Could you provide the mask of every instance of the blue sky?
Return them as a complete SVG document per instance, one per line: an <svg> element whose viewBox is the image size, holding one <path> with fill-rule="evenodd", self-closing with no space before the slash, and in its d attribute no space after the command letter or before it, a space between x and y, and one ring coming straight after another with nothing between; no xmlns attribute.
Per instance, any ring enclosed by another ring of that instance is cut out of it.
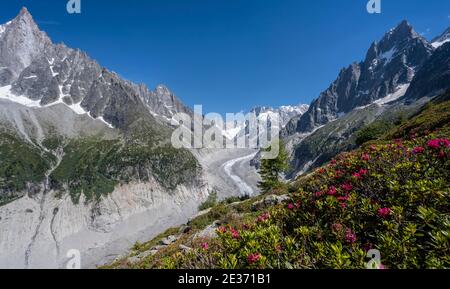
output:
<svg viewBox="0 0 450 289"><path fill-rule="evenodd" d="M9 0L0 2L0 24L14 17L23 5L28 8L41 28L48 33L54 42L64 42L70 47L82 49L102 65L135 82L142 82L152 88L161 83L167 85L188 105L203 104L205 112L236 112L249 109L256 105L266 105L277 106L290 104L309 103L334 80L341 68L364 58L366 51L372 42L382 37L385 32L404 19L410 21L418 32L430 38L439 34L450 25L450 0L382 0L382 15L369 15L365 8L368 0L145 0L81 0L83 12L79 15L69 15L65 8L67 0Z"/></svg>

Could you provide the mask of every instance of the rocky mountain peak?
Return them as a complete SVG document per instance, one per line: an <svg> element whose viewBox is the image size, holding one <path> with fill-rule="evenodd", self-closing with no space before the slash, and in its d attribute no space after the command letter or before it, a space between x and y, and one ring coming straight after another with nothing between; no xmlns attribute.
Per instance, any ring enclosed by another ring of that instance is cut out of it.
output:
<svg viewBox="0 0 450 289"><path fill-rule="evenodd" d="M439 36L435 37L431 42L432 42L432 46L435 48L439 48L440 47L444 44L448 42L450 42L450 27L449 27Z"/></svg>
<svg viewBox="0 0 450 289"><path fill-rule="evenodd" d="M373 42L367 52L365 60L359 63L354 63L341 70L337 78L312 104L309 110L299 118L293 118L287 126L287 132L283 135L291 135L297 132L303 133L310 132L319 127L337 119L356 108L365 106L391 95L401 96L399 92L404 90L411 81L416 73L429 58L435 50L428 41L417 33L408 21L403 21L390 30L378 41Z"/></svg>
<svg viewBox="0 0 450 289"><path fill-rule="evenodd" d="M367 53L365 63L368 64L372 63L373 61L381 58L389 62L395 55L404 51L406 47L416 44L416 43L424 47L431 52L433 49L428 41L417 33L409 22L404 19L400 24L388 31L379 42L373 42Z"/></svg>
<svg viewBox="0 0 450 289"><path fill-rule="evenodd" d="M94 118L100 118L116 128L124 128L140 115L148 118L152 114L164 122L171 119L176 112L191 112L166 86L159 85L155 91L151 91L144 85L138 85L123 79L116 73L102 67L81 50L70 48L62 44L54 45L46 33L42 32L27 9L23 8L13 20L4 25L0 25L0 87L5 87L6 95L11 100L23 99L22 104L47 107L58 104L65 104L77 114L86 114Z"/></svg>
<svg viewBox="0 0 450 289"><path fill-rule="evenodd" d="M160 94L161 95L170 95L172 94L168 87L164 86L166 85L160 84L156 87L156 93Z"/></svg>
<svg viewBox="0 0 450 289"><path fill-rule="evenodd" d="M2 67L7 67L12 78L17 77L22 70L30 65L34 59L43 53L53 45L46 33L41 31L29 12L26 8L22 8L19 14L11 21L4 25L0 40L0 63Z"/></svg>

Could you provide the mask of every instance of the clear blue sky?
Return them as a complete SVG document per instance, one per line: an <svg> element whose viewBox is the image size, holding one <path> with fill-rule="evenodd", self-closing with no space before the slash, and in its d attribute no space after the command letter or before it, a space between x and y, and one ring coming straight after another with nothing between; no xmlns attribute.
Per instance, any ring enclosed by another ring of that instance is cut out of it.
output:
<svg viewBox="0 0 450 289"><path fill-rule="evenodd" d="M450 25L450 0L382 0L382 15L369 15L365 8L368 0L141 0L82 0L82 15L69 15L65 9L67 0L2 0L0 4L0 23L5 22L15 16L23 5L28 8L42 29L46 31L55 42L63 42L72 47L82 49L104 66L135 82L143 82L152 88L161 83L166 84L188 105L203 104L206 112L235 112L248 109L256 105L267 105L276 106L288 104L309 103L335 79L340 69L354 61L362 60L370 44L403 19L410 21L417 31L430 38L440 33Z"/></svg>

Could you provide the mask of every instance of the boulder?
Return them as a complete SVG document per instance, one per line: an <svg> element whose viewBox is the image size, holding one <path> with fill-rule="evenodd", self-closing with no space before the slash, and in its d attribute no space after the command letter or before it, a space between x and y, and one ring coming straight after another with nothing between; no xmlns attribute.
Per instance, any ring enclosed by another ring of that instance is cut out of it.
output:
<svg viewBox="0 0 450 289"><path fill-rule="evenodd" d="M252 210L254 211L258 211L264 209L268 207L274 206L282 203L291 199L290 198L288 195L280 195L282 196L274 195L270 195L261 200L252 204Z"/></svg>
<svg viewBox="0 0 450 289"><path fill-rule="evenodd" d="M180 237L178 236L171 235L165 238L160 241L160 244L163 245L167 246L172 244L177 241Z"/></svg>

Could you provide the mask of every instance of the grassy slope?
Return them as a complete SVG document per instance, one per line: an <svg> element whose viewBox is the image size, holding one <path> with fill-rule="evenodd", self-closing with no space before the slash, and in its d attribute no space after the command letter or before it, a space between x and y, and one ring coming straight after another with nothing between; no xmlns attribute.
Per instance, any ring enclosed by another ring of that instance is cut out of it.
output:
<svg viewBox="0 0 450 289"><path fill-rule="evenodd" d="M416 105L404 106L400 105L387 108L381 107L377 105L372 105L365 108L355 110L335 121L329 123L304 139L302 142L294 147L294 156L295 162L291 163L292 171L289 176L293 177L308 164L311 159L315 162L309 167L307 167L307 172L321 166L329 161L338 154L345 151L350 151L358 147L359 143L359 133L363 133L365 137L378 138L381 134L394 127L403 117L407 117L417 112L418 108Z"/></svg>
<svg viewBox="0 0 450 289"><path fill-rule="evenodd" d="M450 167L449 148L442 142L431 142L437 139L448 139L450 134L450 101L428 106L421 113L382 136L379 140L368 143L356 151L342 154L326 166L295 181L289 191L291 199L288 203L254 212L249 208L257 199L248 200L233 206L220 204L208 214L195 219L190 223L192 230L175 243L133 265L127 263L127 258L119 260L106 268L336 268L365 268L367 250L374 248L380 250L383 265L388 268L450 268L450 262ZM217 218L224 224L217 239L192 239L193 235ZM173 229L146 244L135 246L133 256L146 251L162 237L178 231ZM194 248L187 253L179 249L180 243Z"/></svg>
<svg viewBox="0 0 450 289"><path fill-rule="evenodd" d="M13 133L5 132L0 132L0 206L22 196L24 192L30 192L30 185L38 185L43 183L46 174L56 163L56 155L59 151L63 151L61 163L50 175L51 187L63 193L68 192L76 204L83 193L88 201L94 201L112 192L119 183L125 184L134 181L147 181L154 178L161 186L169 191L173 190L179 185L195 185L199 177L201 169L196 159L189 151L181 149L174 149L169 142L171 129L150 119L141 119L130 125L125 135L111 137L101 133L96 135L85 136L74 139L66 139L53 132L42 142L43 149L37 145L33 146Z"/></svg>
<svg viewBox="0 0 450 289"><path fill-rule="evenodd" d="M200 168L194 156L187 151L175 149L169 144L160 143L160 140L150 133L132 138L128 136L122 139L108 140L96 138L72 139L64 149L64 157L60 165L51 176L52 186L63 191L67 189L75 203L83 193L89 200L94 200L112 192L116 185L136 181L144 182L154 178L165 188L170 191L182 184L193 184L198 177Z"/></svg>
<svg viewBox="0 0 450 289"><path fill-rule="evenodd" d="M42 183L45 177L45 173L49 170L54 159L51 155L42 153L41 150L23 141L13 134L6 132L0 132L0 193L0 205L12 200L18 196L16 193L25 190L29 185Z"/></svg>

